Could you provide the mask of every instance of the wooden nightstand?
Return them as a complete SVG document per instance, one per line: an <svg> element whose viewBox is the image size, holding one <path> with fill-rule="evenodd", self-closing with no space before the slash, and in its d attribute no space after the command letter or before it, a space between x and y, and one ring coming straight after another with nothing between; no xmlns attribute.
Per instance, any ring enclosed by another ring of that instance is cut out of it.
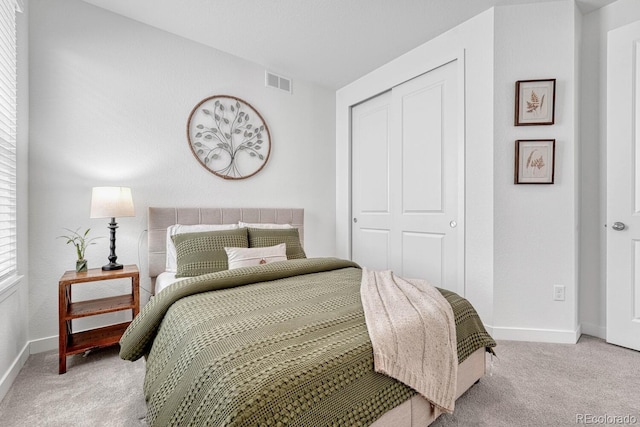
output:
<svg viewBox="0 0 640 427"><path fill-rule="evenodd" d="M136 265L127 265L121 270L104 271L100 268L90 269L86 272L78 273L74 271L66 271L59 281L59 374L66 373L66 359L68 355L78 354L91 349L117 344L130 322L122 323L75 333L72 332L72 319L125 310L131 310L133 319L139 312L139 272ZM127 294L97 299L72 302L72 285L76 284L116 279L131 278L131 293Z"/></svg>

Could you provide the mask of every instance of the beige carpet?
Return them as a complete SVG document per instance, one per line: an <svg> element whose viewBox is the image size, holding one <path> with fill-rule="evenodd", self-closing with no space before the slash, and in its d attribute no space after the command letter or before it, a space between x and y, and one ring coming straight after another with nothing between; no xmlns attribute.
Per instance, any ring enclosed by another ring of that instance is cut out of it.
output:
<svg viewBox="0 0 640 427"><path fill-rule="evenodd" d="M58 351L51 351L30 356L8 393L0 404L0 427L68 426L84 426L88 427L105 426L129 427L147 425L144 421L146 410L142 388L142 383L144 376L144 361L140 360L134 363L122 361L118 356L119 347L114 347L90 352L85 358L81 355L72 356L67 359L67 373L58 376Z"/></svg>
<svg viewBox="0 0 640 427"><path fill-rule="evenodd" d="M598 417L633 416L640 426L640 353L607 344L601 340L584 335L577 345L543 344L507 341L499 341L497 350L500 359L494 360L493 374L484 378L457 401L455 414L441 416L434 425L438 427L458 426L462 427L569 426L581 425L577 416ZM57 375L57 352L49 352L31 356L4 400L0 404L0 426L144 426L145 409L142 388L144 361L132 363L119 360L116 347L92 353L86 357L76 356L69 358L67 374ZM598 418L591 418L591 424L604 425Z"/></svg>

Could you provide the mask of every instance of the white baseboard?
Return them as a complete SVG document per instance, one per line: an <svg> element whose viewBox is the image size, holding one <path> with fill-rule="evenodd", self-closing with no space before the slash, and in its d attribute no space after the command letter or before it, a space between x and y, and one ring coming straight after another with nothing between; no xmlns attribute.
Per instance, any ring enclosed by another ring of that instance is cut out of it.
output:
<svg viewBox="0 0 640 427"><path fill-rule="evenodd" d="M14 381L22 368L26 362L29 356L29 342L27 342L12 364L8 371L4 375L0 380L0 402L5 397Z"/></svg>
<svg viewBox="0 0 640 427"><path fill-rule="evenodd" d="M575 330L561 330L541 329L498 327L490 327L491 331L490 333L494 339L499 340L527 341L536 342L576 344L581 334L581 330L580 326Z"/></svg>
<svg viewBox="0 0 640 427"><path fill-rule="evenodd" d="M52 350L58 349L59 339L57 335L53 336L30 341L29 344L29 354L35 354Z"/></svg>
<svg viewBox="0 0 640 427"><path fill-rule="evenodd" d="M606 339L606 327L589 323L584 322L580 324L582 328L582 333L588 335L603 339Z"/></svg>

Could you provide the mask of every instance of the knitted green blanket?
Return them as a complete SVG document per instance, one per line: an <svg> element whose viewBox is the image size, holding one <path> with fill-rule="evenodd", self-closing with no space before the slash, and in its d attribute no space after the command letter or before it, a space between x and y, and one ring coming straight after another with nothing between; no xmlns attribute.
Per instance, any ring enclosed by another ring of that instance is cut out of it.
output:
<svg viewBox="0 0 640 427"><path fill-rule="evenodd" d="M367 425L416 393L412 389L387 376L374 372L372 348L367 331L359 294L361 271L353 262L335 259L303 259L225 271L201 276L176 283L152 299L134 320L121 339L121 358L131 360L147 356L144 390L148 408L147 421L152 426L176 425L249 426L273 425L312 426L342 426ZM441 291L452 305L456 319L458 354L460 363L478 348L495 346L470 304L453 293Z"/></svg>

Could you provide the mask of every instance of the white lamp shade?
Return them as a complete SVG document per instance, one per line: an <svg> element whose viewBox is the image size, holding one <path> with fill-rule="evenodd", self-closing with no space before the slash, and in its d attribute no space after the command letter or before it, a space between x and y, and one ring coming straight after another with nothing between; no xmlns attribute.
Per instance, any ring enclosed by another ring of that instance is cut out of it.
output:
<svg viewBox="0 0 640 427"><path fill-rule="evenodd" d="M92 192L90 218L105 218L128 217L135 216L131 192L131 189L127 187L93 187Z"/></svg>

